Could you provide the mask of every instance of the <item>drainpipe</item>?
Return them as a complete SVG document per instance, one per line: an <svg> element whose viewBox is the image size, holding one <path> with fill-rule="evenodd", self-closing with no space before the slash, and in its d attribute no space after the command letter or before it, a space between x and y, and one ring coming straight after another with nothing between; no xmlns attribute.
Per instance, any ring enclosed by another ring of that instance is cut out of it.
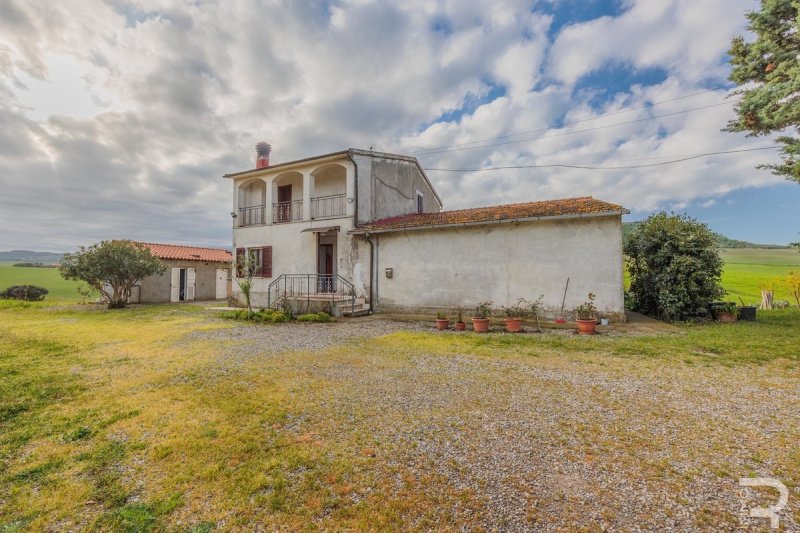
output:
<svg viewBox="0 0 800 533"><path fill-rule="evenodd" d="M358 225L358 166L354 159L353 160L352 154L348 154L348 160L353 164L354 168L354 190L353 194L354 206L354 226Z"/></svg>
<svg viewBox="0 0 800 533"><path fill-rule="evenodd" d="M377 284L377 280L374 275L374 264L375 260L374 245L371 235L367 234L366 239L370 246L370 283L369 292L370 314L374 313L374 303L373 296L374 292L373 287L373 283Z"/></svg>

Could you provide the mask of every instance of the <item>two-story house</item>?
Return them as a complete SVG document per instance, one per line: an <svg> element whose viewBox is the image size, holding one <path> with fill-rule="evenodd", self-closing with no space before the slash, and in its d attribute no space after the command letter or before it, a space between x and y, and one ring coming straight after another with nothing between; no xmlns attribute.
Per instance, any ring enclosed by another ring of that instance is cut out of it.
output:
<svg viewBox="0 0 800 533"><path fill-rule="evenodd" d="M318 304L346 314L386 311L430 311L463 307L466 317L477 303L492 300L495 306L509 305L521 297L532 299L544 294L544 309L555 313L561 306L567 277L571 280L565 302L567 311L583 301L589 291L597 295L598 306L608 318L624 320L621 221L623 207L587 197L448 211L442 211L443 203L417 160L409 156L354 149L270 165L270 146L259 142L256 169L226 175L233 183L233 241L236 258L250 257L256 268L251 297L254 307L274 306L282 297L290 300L300 309ZM234 299L243 302L237 284L233 283Z"/></svg>

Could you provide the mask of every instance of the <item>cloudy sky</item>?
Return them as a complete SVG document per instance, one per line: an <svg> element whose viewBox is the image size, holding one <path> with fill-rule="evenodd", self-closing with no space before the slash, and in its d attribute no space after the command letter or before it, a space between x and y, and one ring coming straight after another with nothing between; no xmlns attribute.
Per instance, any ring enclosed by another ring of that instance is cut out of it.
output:
<svg viewBox="0 0 800 533"><path fill-rule="evenodd" d="M229 246L231 185L221 175L254 167L254 144L262 139L273 143L273 163L353 147L413 154L429 169L466 169L557 164L629 168L604 170L546 167L480 172L428 171L448 208L587 195L626 205L637 220L660 208L687 212L734 238L781 243L796 239L800 226L800 187L754 167L777 157L771 150L702 157L674 164L653 165L698 154L772 146L770 140L720 132L732 114L726 53L731 37L744 31L744 12L758 6L754 0L553 0L425 1L131 0L1 0L0 13L0 249L68 250L106 237Z"/></svg>

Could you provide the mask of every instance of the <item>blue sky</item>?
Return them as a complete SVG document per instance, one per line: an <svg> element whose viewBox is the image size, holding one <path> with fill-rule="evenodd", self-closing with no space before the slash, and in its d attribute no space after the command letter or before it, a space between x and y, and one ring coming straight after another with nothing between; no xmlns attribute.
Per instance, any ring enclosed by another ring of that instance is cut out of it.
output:
<svg viewBox="0 0 800 533"><path fill-rule="evenodd" d="M416 155L427 168L474 168L558 164L611 167L661 163L697 154L772 146L769 139L720 132L733 114L726 52L732 37L745 31L745 12L758 6L757 0L620 0L502 0L463 2L336 0L320 2L201 2L169 0L76 0L68 4L11 0L0 4L0 187L0 224L13 230L0 233L0 248L67 250L108 237L220 246L230 246L230 186L221 175L253 167L255 142L266 140L272 143L276 163L355 146ZM800 187L755 167L776 157L771 150L699 158L677 164L601 171L561 168L507 170L496 172L429 172L448 209L588 195L627 206L634 221L662 209L689 213L730 237L768 243L784 243L798 239Z"/></svg>

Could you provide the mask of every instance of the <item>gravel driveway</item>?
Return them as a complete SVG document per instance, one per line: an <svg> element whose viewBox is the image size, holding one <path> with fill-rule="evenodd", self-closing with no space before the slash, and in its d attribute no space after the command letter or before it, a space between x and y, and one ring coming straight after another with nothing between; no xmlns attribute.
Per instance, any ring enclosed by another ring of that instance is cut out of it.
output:
<svg viewBox="0 0 800 533"><path fill-rule="evenodd" d="M193 334L189 340L217 341L223 346L219 364L226 368L256 363L269 372L295 371L327 385L297 394L315 394L315 409L301 413L284 431L313 434L323 442L365 447L376 457L370 465L374 480L394 479L398 493L410 487L435 504L418 527L429 529L427 525L507 531L572 530L651 531L710 531L767 530L765 520L745 518L743 508L773 503L772 495L744 491L736 484L739 477L780 477L782 463L800 460L796 445L800 440L800 389L797 378L758 367L697 367L615 357L580 356L455 353L403 338L373 338L401 331L433 332L430 325L374 320L326 324L287 324L276 327L238 327ZM785 531L798 531L796 490L781 517ZM378 483L357 488L351 496L355 502L381 489ZM778 450L774 443L795 442ZM536 347L537 335L531 335L530 345Z"/></svg>

